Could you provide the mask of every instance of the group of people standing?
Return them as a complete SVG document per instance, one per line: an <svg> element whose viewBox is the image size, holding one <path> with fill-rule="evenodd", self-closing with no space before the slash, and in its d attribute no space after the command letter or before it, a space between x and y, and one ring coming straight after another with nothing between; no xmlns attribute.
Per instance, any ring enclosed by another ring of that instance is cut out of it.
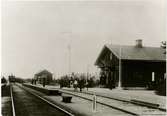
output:
<svg viewBox="0 0 167 116"><path fill-rule="evenodd" d="M88 91L88 82L86 80L86 84L84 81L80 80L79 81L77 80L73 80L75 81L70 83L72 84L75 91L77 91L78 86L80 90L81 93L82 89L82 88L86 87Z"/></svg>

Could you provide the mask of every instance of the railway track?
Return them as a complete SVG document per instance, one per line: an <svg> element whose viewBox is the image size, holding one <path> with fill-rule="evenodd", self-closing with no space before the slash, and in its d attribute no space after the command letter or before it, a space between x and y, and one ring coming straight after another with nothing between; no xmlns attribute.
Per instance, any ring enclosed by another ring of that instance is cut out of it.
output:
<svg viewBox="0 0 167 116"><path fill-rule="evenodd" d="M113 99L108 97L105 97L97 95L97 103L102 104L115 109L120 110L127 113L134 115L141 116L153 116L151 115L158 116L166 116L166 111L162 110L158 108L148 107L150 106L144 106L132 103L129 101L125 101L117 99ZM72 95L83 98L84 99L86 99L92 101L93 95L94 94L86 93L82 93L70 90L59 89L61 92Z"/></svg>
<svg viewBox="0 0 167 116"><path fill-rule="evenodd" d="M20 87L15 85L11 85L11 90L12 108L13 116L74 116L73 114L63 109L56 105L44 98L36 94L29 91L27 91Z"/></svg>
<svg viewBox="0 0 167 116"><path fill-rule="evenodd" d="M158 109L142 106L130 103L131 102L126 102L114 99L108 98L107 97L105 98L101 96L97 96L97 103L111 108L114 109L118 110L125 113L126 114L141 116L153 116L151 115L158 116L165 116L166 114L166 112L164 111L162 111ZM59 89L62 93L69 94L74 96L77 97L90 101L92 101L93 95L91 94L89 94L77 92L66 90ZM38 96L40 97L39 93Z"/></svg>
<svg viewBox="0 0 167 116"><path fill-rule="evenodd" d="M106 106L108 110L109 108L110 115L109 115L108 115L108 111L107 114L103 113L105 114L101 114L99 115L98 113L98 116L106 116L107 115L108 116L112 115L110 116L131 116L132 114L127 112L123 112L120 110L116 109L116 110L112 108L105 105L101 104L101 106L106 108ZM47 99L50 98L46 96L48 95L42 95L44 94L31 88L20 85L17 85L24 89L32 93L33 94L37 94L35 95L39 96L43 98L46 98L47 100L52 102L54 103L55 102L49 99L49 100ZM97 115L98 111L96 114L91 114L87 112L88 113L83 113L79 112L76 110L69 109L73 111L70 112L74 112L72 113L76 115L74 116L97 116ZM85 100L83 101L89 101L89 102L87 102L92 104L92 101L91 103L90 100L87 100L86 98L86 100L81 97L76 96L78 97L75 98L79 98ZM82 102L79 103L82 105ZM62 104L57 103L60 105ZM82 108L81 105L80 108ZM91 108L92 107L88 108L91 109ZM94 110L93 112L95 113ZM74 95L73 97L75 97ZM117 112L114 112L115 111Z"/></svg>

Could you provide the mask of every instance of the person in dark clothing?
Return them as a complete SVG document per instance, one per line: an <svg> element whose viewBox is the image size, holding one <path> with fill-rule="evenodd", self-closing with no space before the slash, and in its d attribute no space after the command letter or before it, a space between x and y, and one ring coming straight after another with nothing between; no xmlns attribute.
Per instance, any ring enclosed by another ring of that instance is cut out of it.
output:
<svg viewBox="0 0 167 116"><path fill-rule="evenodd" d="M46 78L43 78L43 87L45 87L46 82Z"/></svg>

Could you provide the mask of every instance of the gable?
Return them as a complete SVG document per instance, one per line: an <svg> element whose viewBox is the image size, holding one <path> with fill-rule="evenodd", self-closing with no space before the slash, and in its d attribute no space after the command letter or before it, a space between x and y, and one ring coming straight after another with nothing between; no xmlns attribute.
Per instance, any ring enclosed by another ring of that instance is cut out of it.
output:
<svg viewBox="0 0 167 116"><path fill-rule="evenodd" d="M105 46L104 46L97 59L95 63L95 65L97 65L101 67L103 67L104 65L107 66L105 65L110 65L112 59L114 59L116 57L114 53L109 49Z"/></svg>

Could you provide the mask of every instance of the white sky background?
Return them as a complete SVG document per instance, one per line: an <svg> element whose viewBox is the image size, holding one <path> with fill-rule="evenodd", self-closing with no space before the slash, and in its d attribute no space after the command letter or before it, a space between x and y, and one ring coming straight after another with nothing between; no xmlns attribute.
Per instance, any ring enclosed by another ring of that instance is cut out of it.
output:
<svg viewBox="0 0 167 116"><path fill-rule="evenodd" d="M43 69L47 69L58 76L68 73L68 44L71 43L71 71L76 72L87 72L87 65L89 65L89 72L96 72L97 68L93 65L102 48L105 43L119 44L134 45L136 39L142 39L145 46L160 46L160 42L166 38L165 31L165 0L122 0L98 1L76 2L68 1L23 1L21 2L12 0L8 1L3 0L2 3L2 75L7 75L12 73L19 77L28 78L32 78L35 73Z"/></svg>

